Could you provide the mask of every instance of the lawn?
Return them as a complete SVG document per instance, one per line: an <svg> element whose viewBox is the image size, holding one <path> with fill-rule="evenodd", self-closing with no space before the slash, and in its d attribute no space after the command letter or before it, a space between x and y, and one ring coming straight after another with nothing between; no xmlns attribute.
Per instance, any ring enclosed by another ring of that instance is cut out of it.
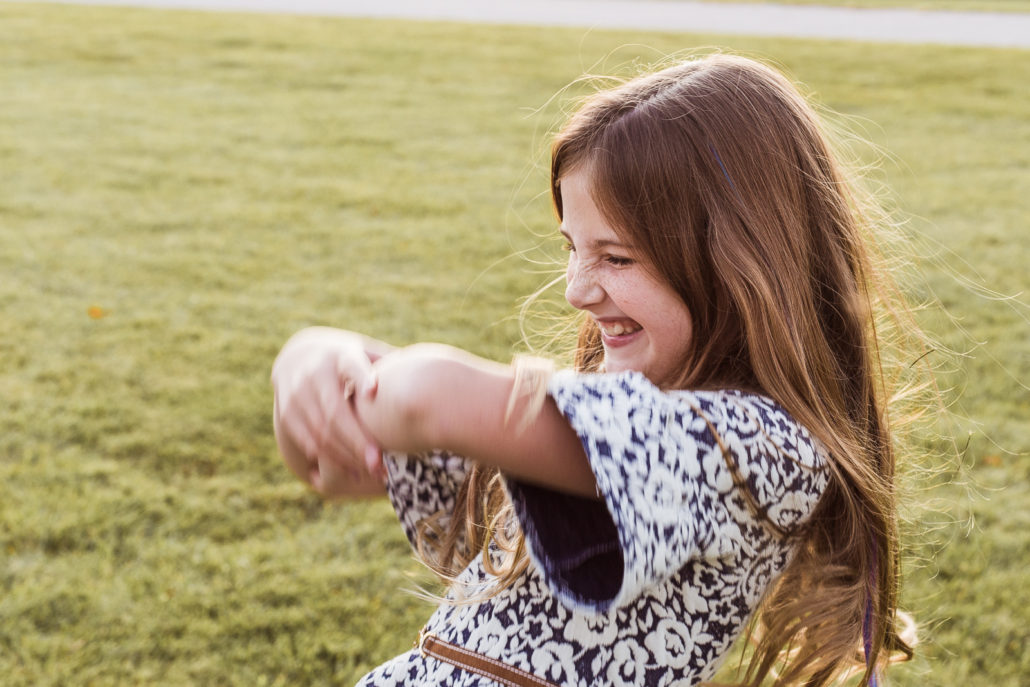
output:
<svg viewBox="0 0 1030 687"><path fill-rule="evenodd" d="M719 45L774 60L883 150L874 178L893 189L888 202L905 219L916 269L904 281L912 298L932 303L920 316L943 345L934 356L952 415L912 440L932 473L908 480L905 603L922 623L924 640L918 660L898 670L895 684L1018 687L1030 672L1030 591L1025 572L1030 552L1030 391L1030 336L1026 239L1030 218L1030 104L1024 93L1030 70L1027 52L682 35L9 4L0 4L0 318L0 399L0 674L5 685L349 685L373 665L407 648L430 607L404 590L424 581L385 502L326 505L295 482L277 459L271 434L269 370L277 349L292 332L311 323L353 327L395 343L438 339L504 361L519 347L518 298L545 282L560 251L546 196L546 137L577 88L561 90L584 72L626 71L686 48Z"/></svg>

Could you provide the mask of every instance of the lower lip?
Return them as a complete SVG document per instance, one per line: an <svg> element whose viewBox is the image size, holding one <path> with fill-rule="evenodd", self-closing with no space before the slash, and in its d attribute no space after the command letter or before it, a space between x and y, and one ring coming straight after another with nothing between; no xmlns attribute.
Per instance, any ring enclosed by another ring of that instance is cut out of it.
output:
<svg viewBox="0 0 1030 687"><path fill-rule="evenodd" d="M641 335L643 331L641 328L631 333L618 335L608 335L601 329L602 342L606 348L616 348L628 345Z"/></svg>

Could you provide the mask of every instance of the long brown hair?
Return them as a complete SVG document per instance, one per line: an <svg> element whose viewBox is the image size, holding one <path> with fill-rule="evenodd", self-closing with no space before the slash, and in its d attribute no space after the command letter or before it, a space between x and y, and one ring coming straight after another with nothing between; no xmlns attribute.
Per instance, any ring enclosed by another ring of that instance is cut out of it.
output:
<svg viewBox="0 0 1030 687"><path fill-rule="evenodd" d="M874 313L887 283L872 249L874 224L863 211L812 108L785 77L756 61L734 56L716 55L687 61L591 96L558 134L552 147L551 192L557 214L562 215L561 180L574 168L588 171L594 200L612 227L638 251L642 261L679 294L691 314L693 339L671 388L712 389L736 388L765 394L779 402L827 448L830 483L809 523L799 534L795 559L767 595L751 626L755 647L743 679L753 686L774 675L776 684L824 685L849 671L865 669L865 679L893 653L912 651L898 634L896 613L899 573L894 447L886 410L886 389ZM583 322L576 354L579 370L600 370L604 354L596 326L589 318ZM466 497L468 506L507 508L486 495L502 488L479 471L473 478L484 490ZM481 551L496 530L486 512L465 528ZM520 539L510 549L525 567Z"/></svg>

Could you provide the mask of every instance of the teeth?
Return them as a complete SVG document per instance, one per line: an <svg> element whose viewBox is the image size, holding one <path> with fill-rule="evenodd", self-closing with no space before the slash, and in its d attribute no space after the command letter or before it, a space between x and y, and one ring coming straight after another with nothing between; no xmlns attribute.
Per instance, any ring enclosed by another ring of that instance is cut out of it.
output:
<svg viewBox="0 0 1030 687"><path fill-rule="evenodd" d="M605 333L610 336L620 336L620 335L632 333L642 328L638 325L634 324L624 324L620 322L602 325L602 328Z"/></svg>

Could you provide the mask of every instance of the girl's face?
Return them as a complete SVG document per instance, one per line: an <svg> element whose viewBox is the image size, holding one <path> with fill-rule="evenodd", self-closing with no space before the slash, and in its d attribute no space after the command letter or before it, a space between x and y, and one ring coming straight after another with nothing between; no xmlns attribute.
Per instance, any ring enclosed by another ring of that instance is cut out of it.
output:
<svg viewBox="0 0 1030 687"><path fill-rule="evenodd" d="M591 197L589 173L576 169L561 177L560 186L563 215L561 232L567 241L568 256L566 298L571 305L590 314L600 328L605 355L604 362L606 372L640 371L653 383L660 386L668 385L677 376L691 341L692 328L690 315L685 304L669 285L660 281L642 264L635 248L621 239L606 221Z"/></svg>

